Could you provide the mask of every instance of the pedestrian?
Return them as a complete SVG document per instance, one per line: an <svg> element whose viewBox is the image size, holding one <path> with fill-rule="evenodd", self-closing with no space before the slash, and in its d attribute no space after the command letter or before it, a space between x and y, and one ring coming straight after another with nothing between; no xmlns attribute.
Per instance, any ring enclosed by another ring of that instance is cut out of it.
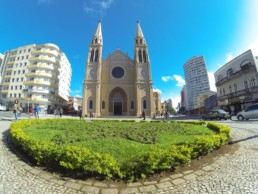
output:
<svg viewBox="0 0 258 194"><path fill-rule="evenodd" d="M79 116L81 120L82 118L82 110L79 110Z"/></svg>
<svg viewBox="0 0 258 194"><path fill-rule="evenodd" d="M63 111L61 107L59 110L59 114L61 118L62 117Z"/></svg>
<svg viewBox="0 0 258 194"><path fill-rule="evenodd" d="M14 109L13 112L15 116L15 120L18 120L18 110L16 109Z"/></svg>
<svg viewBox="0 0 258 194"><path fill-rule="evenodd" d="M37 106L34 108L34 112L35 118L39 118L39 108Z"/></svg>
<svg viewBox="0 0 258 194"><path fill-rule="evenodd" d="M145 120L145 111L143 111L142 114L143 120Z"/></svg>

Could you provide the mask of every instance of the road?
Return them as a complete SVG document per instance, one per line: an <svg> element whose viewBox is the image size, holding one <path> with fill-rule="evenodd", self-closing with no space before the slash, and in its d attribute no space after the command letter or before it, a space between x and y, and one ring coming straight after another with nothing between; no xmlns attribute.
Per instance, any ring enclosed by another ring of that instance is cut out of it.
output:
<svg viewBox="0 0 258 194"><path fill-rule="evenodd" d="M0 147L0 194L27 194L42 193L46 194L63 193L86 193L109 194L116 194L143 193L148 194L153 193L157 194L192 193L232 193L236 194L243 193L258 193L258 120L240 121L235 120L215 121L229 126L232 128L231 136L233 140L233 145L239 145L239 149L232 155L226 154L216 157L213 163L201 167L195 171L187 171L180 173L173 174L158 181L129 183L122 187L104 182L81 181L70 179L61 179L57 176L41 170L24 162L11 150L7 141L8 132L8 128L15 116L10 112L0 112L0 134L1 138ZM178 116L177 119L194 119L194 116ZM21 118L29 118L29 115L25 114ZM43 118L53 117L53 115L48 115ZM171 117L172 121L177 117Z"/></svg>

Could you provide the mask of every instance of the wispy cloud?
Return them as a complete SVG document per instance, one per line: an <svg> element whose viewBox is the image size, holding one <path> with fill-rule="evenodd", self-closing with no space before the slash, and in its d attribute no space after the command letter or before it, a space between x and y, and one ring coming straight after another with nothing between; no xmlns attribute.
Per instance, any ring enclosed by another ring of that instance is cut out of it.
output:
<svg viewBox="0 0 258 194"><path fill-rule="evenodd" d="M163 92L159 89L153 89L154 92L157 92L161 94Z"/></svg>
<svg viewBox="0 0 258 194"><path fill-rule="evenodd" d="M173 77L171 76L162 76L161 80L162 78L162 81L167 82L170 80L173 80Z"/></svg>
<svg viewBox="0 0 258 194"><path fill-rule="evenodd" d="M258 56L258 39L254 41L248 46L248 49L251 49L254 55L257 56Z"/></svg>
<svg viewBox="0 0 258 194"><path fill-rule="evenodd" d="M175 75L177 74L173 75L174 78L177 82L176 86L179 87L183 87L185 84L185 80L179 75Z"/></svg>
<svg viewBox="0 0 258 194"><path fill-rule="evenodd" d="M234 59L233 53L231 52L227 54L226 57L226 62L228 62L232 60L233 59Z"/></svg>
<svg viewBox="0 0 258 194"><path fill-rule="evenodd" d="M107 10L114 4L114 0L89 0L91 1L86 1L88 2L84 4L84 10L86 13L91 15L92 16L96 16L101 17L105 16Z"/></svg>
<svg viewBox="0 0 258 194"><path fill-rule="evenodd" d="M82 93L82 90L80 89L76 90L71 90L70 92L70 96L79 97L81 97Z"/></svg>
<svg viewBox="0 0 258 194"><path fill-rule="evenodd" d="M52 3L54 1L52 0L37 0L38 4L41 5L48 5Z"/></svg>
<svg viewBox="0 0 258 194"><path fill-rule="evenodd" d="M215 81L214 72L208 72L208 77L210 86L210 90L213 91L215 91L216 93L217 89L215 83Z"/></svg>

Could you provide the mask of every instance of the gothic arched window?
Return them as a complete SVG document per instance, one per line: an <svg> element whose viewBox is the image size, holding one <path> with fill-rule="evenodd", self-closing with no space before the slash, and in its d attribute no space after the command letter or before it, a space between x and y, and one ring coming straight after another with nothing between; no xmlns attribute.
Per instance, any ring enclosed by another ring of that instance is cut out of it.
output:
<svg viewBox="0 0 258 194"><path fill-rule="evenodd" d="M138 50L139 62L142 62L142 54L141 49Z"/></svg>
<svg viewBox="0 0 258 194"><path fill-rule="evenodd" d="M253 76L251 79L251 87L255 87L255 78Z"/></svg>
<svg viewBox="0 0 258 194"><path fill-rule="evenodd" d="M141 38L140 40L140 44L144 43L143 42Z"/></svg>
<svg viewBox="0 0 258 194"><path fill-rule="evenodd" d="M134 109L134 102L135 101L131 100L131 109Z"/></svg>
<svg viewBox="0 0 258 194"><path fill-rule="evenodd" d="M105 109L105 101L102 101L102 109Z"/></svg>
<svg viewBox="0 0 258 194"><path fill-rule="evenodd" d="M93 100L90 100L89 105L89 109L93 109Z"/></svg>
<svg viewBox="0 0 258 194"><path fill-rule="evenodd" d="M234 91L237 92L237 84L235 82L234 87Z"/></svg>
<svg viewBox="0 0 258 194"><path fill-rule="evenodd" d="M143 109L147 109L147 104L146 100L143 100Z"/></svg>
<svg viewBox="0 0 258 194"><path fill-rule="evenodd" d="M91 50L90 58L90 62L93 62L94 54L94 49Z"/></svg>
<svg viewBox="0 0 258 194"><path fill-rule="evenodd" d="M245 89L248 89L248 84L247 80L244 80L244 85Z"/></svg>
<svg viewBox="0 0 258 194"><path fill-rule="evenodd" d="M95 44L97 44L97 37L95 40Z"/></svg>
<svg viewBox="0 0 258 194"><path fill-rule="evenodd" d="M147 51L143 50L143 61L145 64L147 60L146 56L146 52Z"/></svg>
<svg viewBox="0 0 258 194"><path fill-rule="evenodd" d="M230 84L229 89L230 93L232 93L232 86Z"/></svg>
<svg viewBox="0 0 258 194"><path fill-rule="evenodd" d="M98 50L98 48L95 52L95 60L93 61L98 62L98 52L99 54Z"/></svg>

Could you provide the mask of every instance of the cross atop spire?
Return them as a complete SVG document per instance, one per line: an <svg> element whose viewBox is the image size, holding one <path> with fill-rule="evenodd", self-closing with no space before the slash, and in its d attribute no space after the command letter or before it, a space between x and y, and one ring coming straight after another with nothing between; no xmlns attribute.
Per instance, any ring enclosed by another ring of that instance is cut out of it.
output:
<svg viewBox="0 0 258 194"><path fill-rule="evenodd" d="M140 37L143 38L144 36L141 29L140 22L141 21L137 20L137 25L136 38Z"/></svg>
<svg viewBox="0 0 258 194"><path fill-rule="evenodd" d="M102 46L102 33L101 22L102 22L100 19L95 33L93 37L92 44L101 44Z"/></svg>

